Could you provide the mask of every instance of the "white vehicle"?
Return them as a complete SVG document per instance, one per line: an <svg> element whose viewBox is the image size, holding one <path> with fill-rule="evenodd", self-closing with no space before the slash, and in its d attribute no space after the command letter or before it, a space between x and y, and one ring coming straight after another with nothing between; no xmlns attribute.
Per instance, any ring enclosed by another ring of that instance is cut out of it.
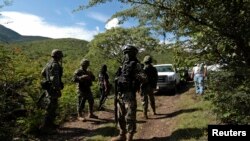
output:
<svg viewBox="0 0 250 141"><path fill-rule="evenodd" d="M176 93L177 86L179 85L180 81L180 74L176 72L172 64L157 64L159 65L154 65L154 66L157 70L158 74L157 91L162 90L170 90L174 93Z"/></svg>

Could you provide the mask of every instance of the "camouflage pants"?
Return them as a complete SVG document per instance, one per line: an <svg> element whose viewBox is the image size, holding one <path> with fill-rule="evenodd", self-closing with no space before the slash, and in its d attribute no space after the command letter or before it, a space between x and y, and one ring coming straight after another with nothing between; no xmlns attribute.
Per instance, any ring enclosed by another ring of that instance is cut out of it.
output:
<svg viewBox="0 0 250 141"><path fill-rule="evenodd" d="M120 130L120 134L129 133L134 134L136 131L136 113L137 105L135 96L133 97L127 98L123 97L119 98L118 103L118 123ZM131 92L126 92L122 95L136 95Z"/></svg>
<svg viewBox="0 0 250 141"><path fill-rule="evenodd" d="M153 88L149 86L142 88L141 91L141 99L143 108L143 112L146 114L148 110L148 99L149 99L151 107L154 113L155 111L155 103L154 92L154 88Z"/></svg>
<svg viewBox="0 0 250 141"><path fill-rule="evenodd" d="M105 90L106 89L102 87L101 89L100 87L100 96L99 107L100 109L102 105L103 107L103 105L105 101L104 102L106 95Z"/></svg>
<svg viewBox="0 0 250 141"><path fill-rule="evenodd" d="M57 114L56 115L56 111L58 107L58 96L59 94L54 90L49 90L48 92L47 90L48 96L49 97L47 97L49 101L48 104L48 105L46 109L47 112L45 116L45 126L51 126L53 125Z"/></svg>
<svg viewBox="0 0 250 141"><path fill-rule="evenodd" d="M82 115L82 113L85 107L85 104L86 100L88 101L89 105L89 113L93 113L93 111L94 101L93 96L91 91L86 91L82 92L84 91L79 91L78 94L78 103L77 108L78 114Z"/></svg>

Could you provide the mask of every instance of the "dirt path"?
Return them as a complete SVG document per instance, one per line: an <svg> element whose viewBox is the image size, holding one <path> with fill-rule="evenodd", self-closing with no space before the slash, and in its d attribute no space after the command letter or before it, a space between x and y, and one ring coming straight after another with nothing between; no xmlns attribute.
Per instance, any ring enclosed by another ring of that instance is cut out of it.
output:
<svg viewBox="0 0 250 141"><path fill-rule="evenodd" d="M149 113L149 119L145 121L142 117L142 109L139 96L138 98L137 125L137 132L135 135L134 139L139 141L140 140L155 141L168 140L173 131L172 132L172 127L177 123L173 120L178 113L182 109L178 109L175 105L178 101L181 95L191 93L193 92L193 88L181 94L177 94L172 96L158 95L154 98L156 98L157 115L152 115L151 108L149 107L150 112ZM71 119L71 120L67 122L58 129L56 133L50 135L49 137L47 136L40 137L40 140L52 141L57 140L66 140L70 141L85 140L90 137L97 136L106 137L102 140L110 140L111 137L117 135L118 131L114 124L114 120L113 107L108 107L111 108L104 111L99 111L95 113L99 116L99 120L93 119L89 119L88 118L86 122L82 122L75 119Z"/></svg>
<svg viewBox="0 0 250 141"><path fill-rule="evenodd" d="M136 135L135 134L135 139L142 140L163 140L167 137L171 135L172 132L171 127L171 126L176 123L172 122L172 119L176 110L178 110L175 105L175 104L180 96L179 94L172 96L158 96L154 97L156 98L157 115L153 115L152 112L149 112L149 119L147 120L143 120L146 122L140 123L140 121L138 125L137 130L138 131ZM139 112L138 115L139 115L137 120L141 121L140 120L142 119L142 112Z"/></svg>

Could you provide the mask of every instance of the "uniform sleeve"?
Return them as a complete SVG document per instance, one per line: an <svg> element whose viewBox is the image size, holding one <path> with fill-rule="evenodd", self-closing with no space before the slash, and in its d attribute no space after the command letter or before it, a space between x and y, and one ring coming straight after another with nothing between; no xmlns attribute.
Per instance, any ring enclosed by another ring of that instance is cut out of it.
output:
<svg viewBox="0 0 250 141"><path fill-rule="evenodd" d="M105 74L104 77L104 83L105 89L108 89L109 87L109 78L108 74Z"/></svg>
<svg viewBox="0 0 250 141"><path fill-rule="evenodd" d="M90 71L88 71L88 75L89 75L92 81L95 81L95 77L93 73Z"/></svg>
<svg viewBox="0 0 250 141"><path fill-rule="evenodd" d="M44 67L41 72L41 74L45 79L47 76L46 77L47 73L48 72L46 72L48 68L49 64L48 62Z"/></svg>
<svg viewBox="0 0 250 141"><path fill-rule="evenodd" d="M152 68L154 72L154 83L157 84L158 78L158 73L156 68L154 67Z"/></svg>
<svg viewBox="0 0 250 141"><path fill-rule="evenodd" d="M57 63L53 63L51 67L51 74L50 79L52 82L52 87L53 85L54 89L59 90L61 89L61 77L60 79L61 75L60 73L61 73L60 69L61 69L60 65Z"/></svg>
<svg viewBox="0 0 250 141"><path fill-rule="evenodd" d="M46 78L46 67L44 67L41 72L41 75Z"/></svg>
<svg viewBox="0 0 250 141"><path fill-rule="evenodd" d="M81 71L77 70L74 72L73 81L74 82L79 82L80 80L79 72Z"/></svg>

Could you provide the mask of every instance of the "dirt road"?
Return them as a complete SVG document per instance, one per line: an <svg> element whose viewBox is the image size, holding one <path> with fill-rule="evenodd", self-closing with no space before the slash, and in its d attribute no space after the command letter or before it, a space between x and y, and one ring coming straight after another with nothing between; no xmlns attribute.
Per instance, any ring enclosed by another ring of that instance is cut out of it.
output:
<svg viewBox="0 0 250 141"><path fill-rule="evenodd" d="M153 115L149 106L149 119L145 121L142 117L142 109L140 101L140 97L137 97L138 101L137 122L137 132L134 139L140 141L138 140L157 141L164 141L168 140L173 131L172 127L176 124L174 120L175 116L182 109L178 109L175 105L182 94L183 95L193 93L193 88L183 93L170 96L162 95L157 95L156 98L157 115ZM48 140L46 141L55 140L66 140L70 141L85 140L110 140L112 136L118 135L118 131L114 123L114 119L113 108L112 106L104 111L99 111L95 113L99 116L99 120L93 119L89 119L88 118L86 122L82 122L75 119L72 119L61 126L57 131L57 132L52 134L48 136L44 136L40 137L40 140Z"/></svg>

